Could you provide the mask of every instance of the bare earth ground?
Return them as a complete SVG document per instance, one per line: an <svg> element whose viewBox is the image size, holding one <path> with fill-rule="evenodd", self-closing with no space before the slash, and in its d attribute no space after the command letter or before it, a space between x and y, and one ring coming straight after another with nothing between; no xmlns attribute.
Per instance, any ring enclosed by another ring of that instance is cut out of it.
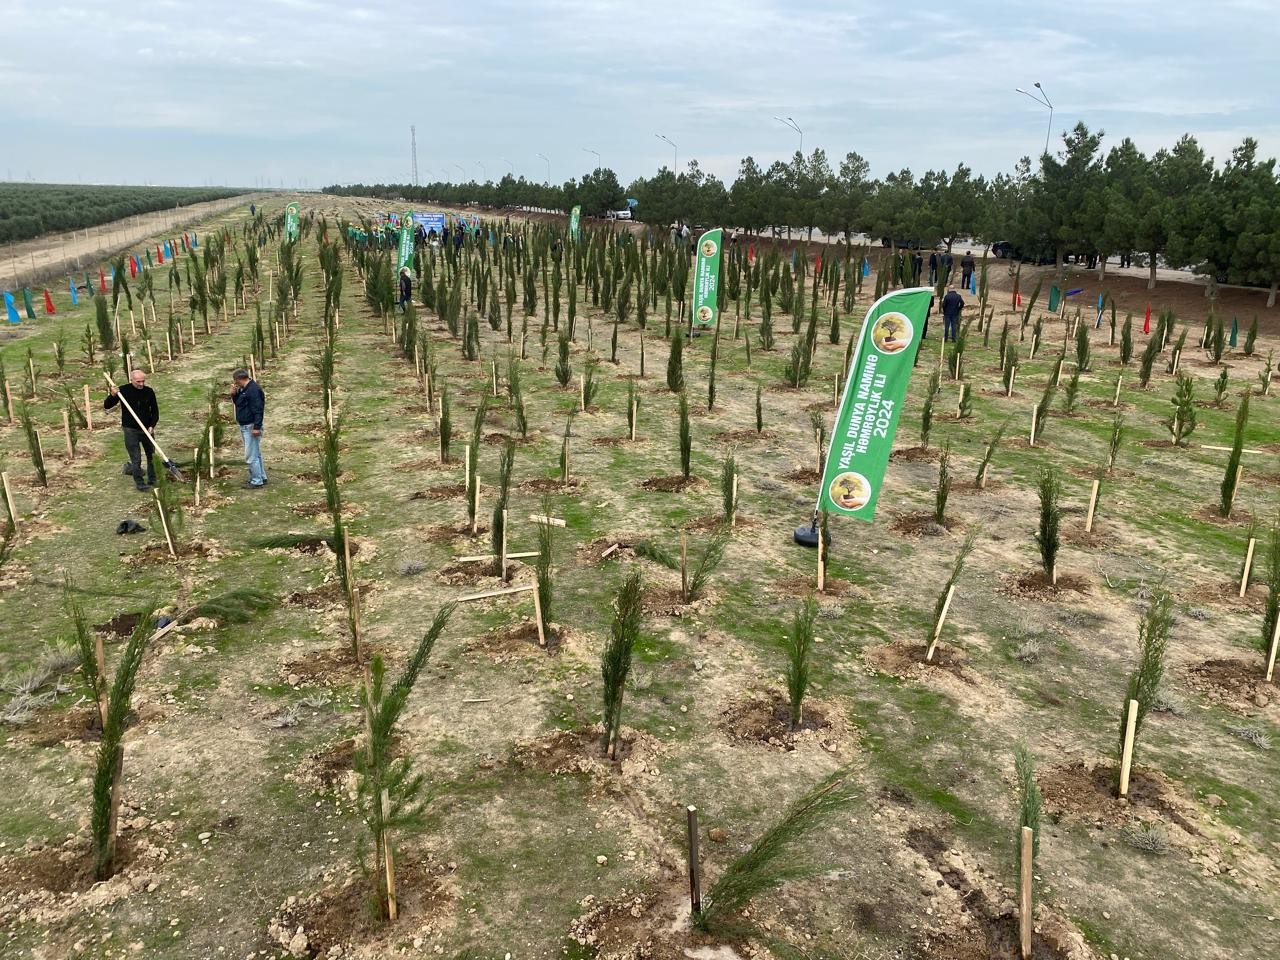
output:
<svg viewBox="0 0 1280 960"><path fill-rule="evenodd" d="M411 697L397 747L425 774L432 797L425 824L396 838L406 907L399 923L381 928L362 913L361 841L348 762L359 728L356 675L344 658L346 624L328 549L252 550L254 538L285 532L325 534L315 456L320 297L310 274L296 331L260 378L268 394L267 489L244 492L233 442L218 453L227 470L189 511L181 541L207 551L171 564L130 562L159 543L154 517L118 470L123 448L109 419L64 463L52 342L64 324L73 343L88 314L58 301L59 317L23 326L2 356L18 393L28 344L40 373L39 417L52 474L49 490L36 486L19 428L0 426L0 447L24 523L13 558L0 569L0 672L11 677L70 628L60 606L62 573L73 576L92 623L104 624L152 599L180 606L234 586L255 584L288 601L245 626L206 624L167 637L148 654L138 685L125 759L125 871L90 889L83 869L94 745L75 682L24 723L0 727L0 936L6 957L181 957L309 956L1006 958L1016 956L1013 745L1024 741L1036 758L1048 815L1038 862L1037 957L1264 958L1275 952L1280 691L1261 681L1259 590L1234 598L1247 528L1202 519L1222 476L1226 445L1238 396L1263 361L1232 354L1227 408L1204 407L1189 449L1143 446L1164 437L1172 386L1162 360L1147 392L1127 370L1122 398L1128 430L1115 478L1104 483L1095 538L1082 538L1084 498L1107 441L1116 352L1098 332L1078 418L1053 415L1034 449L1024 427L1057 354L1047 347L1023 365L1015 398L983 393L998 382L991 346L971 334L972 420L952 419L958 386L944 380L931 444L952 443L956 531L893 532L894 516L931 510L938 464L912 455L894 461L875 525L835 524L831 593L821 596L810 729L792 737L772 727L783 661L776 641L813 579L814 554L789 542L812 506L813 439L806 407L829 401L845 350L822 337L810 387L775 391L791 340L789 317L775 317L780 349L746 355L725 319L715 411L704 412L708 342L696 339L686 352L698 486L678 493L642 490L645 479L678 474L660 306L650 317L638 442L594 444L626 434L624 375L638 373L638 335L624 328L617 371L604 364L598 410L574 418L574 488L555 485L561 430L577 395L556 389L531 319L526 378L532 439L517 451L511 549L532 548L530 513L548 509L568 522L557 543L556 643L544 651L530 638L528 594L460 608ZM367 309L348 269L339 339L338 405L346 421L343 492L352 514L368 641L397 666L443 601L498 582L481 574L460 588L444 572L489 543L466 533L462 497L412 495L461 482L461 464L439 466L413 374ZM821 871L753 902L744 934L710 942L688 932L682 806L700 807L707 885L808 785L850 763L865 799L802 845ZM1108 794L1119 713L1142 605L1160 583L1178 598L1165 705L1143 730L1132 803ZM619 763L598 756L599 663L614 590L636 564L662 602L648 616L624 710L626 748ZM152 377L164 411L160 436L188 460L210 381L221 382L247 347L252 309ZM696 556L705 541L697 522L719 510L718 468L731 447L740 465L743 523L704 599L686 607L669 600L679 575L635 555L639 538L677 549L682 527ZM1274 395L1253 403L1238 512L1274 517L1280 424ZM1047 464L1063 467L1067 498L1061 590L1036 586L1035 475ZM504 369L508 345L482 324L484 366L466 363L435 317L424 313L454 397L455 448L460 450L493 355ZM965 529L982 531L948 617L937 667L920 663L934 602ZM897 446L916 447L924 377L938 361L934 338L923 351ZM966 489L988 436L1012 417L987 490ZM482 527L487 527L499 447L481 449ZM1189 351L1183 362L1204 401L1216 372ZM765 385L766 442L753 442L755 384ZM594 349L608 355L608 322L589 310ZM139 517L150 530L131 539L113 534L120 518ZM1203 314L1170 285L1155 292L1185 299L1194 344ZM351 212L354 202L305 197L316 209ZM514 432L500 403L485 432ZM97 377L75 360L68 364L67 385ZM237 227L241 210L207 223ZM575 372L587 346L582 316Z"/></svg>

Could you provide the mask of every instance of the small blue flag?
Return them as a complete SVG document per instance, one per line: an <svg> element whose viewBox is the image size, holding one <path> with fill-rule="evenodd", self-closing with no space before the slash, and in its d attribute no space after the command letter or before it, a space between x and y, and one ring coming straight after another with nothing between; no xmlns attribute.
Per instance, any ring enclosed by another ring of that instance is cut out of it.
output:
<svg viewBox="0 0 1280 960"><path fill-rule="evenodd" d="M791 258L791 266L794 271L797 264L797 254L795 250L793 250Z"/></svg>
<svg viewBox="0 0 1280 960"><path fill-rule="evenodd" d="M1069 297L1083 292L1085 288L1074 288L1066 291L1065 296Z"/></svg>
<svg viewBox="0 0 1280 960"><path fill-rule="evenodd" d="M198 236L193 232L191 241L191 245L193 248L198 247Z"/></svg>
<svg viewBox="0 0 1280 960"><path fill-rule="evenodd" d="M975 296L977 293L977 285L976 274L971 272L970 277L969 292Z"/></svg>
<svg viewBox="0 0 1280 960"><path fill-rule="evenodd" d="M16 307L15 301L12 293L6 290L3 294L9 323L14 324L21 323L21 317Z"/></svg>
<svg viewBox="0 0 1280 960"><path fill-rule="evenodd" d="M164 253L166 259L172 259L172 254L170 246L169 241L166 240L163 245Z"/></svg>
<svg viewBox="0 0 1280 960"><path fill-rule="evenodd" d="M870 273L869 261L865 256L862 261L862 273L863 277L867 277Z"/></svg>
<svg viewBox="0 0 1280 960"><path fill-rule="evenodd" d="M69 285L71 302L74 307L78 304L78 299L76 287L73 279L69 277Z"/></svg>

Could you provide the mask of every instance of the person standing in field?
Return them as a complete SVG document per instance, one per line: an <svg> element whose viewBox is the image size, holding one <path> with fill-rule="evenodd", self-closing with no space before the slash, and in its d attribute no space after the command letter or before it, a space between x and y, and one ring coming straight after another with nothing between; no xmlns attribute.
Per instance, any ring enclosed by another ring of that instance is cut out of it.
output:
<svg viewBox="0 0 1280 960"><path fill-rule="evenodd" d="M957 334L959 319L964 306L964 300L958 292L954 283L952 283L942 302L942 309L944 320L944 342L948 341L955 342Z"/></svg>
<svg viewBox="0 0 1280 960"><path fill-rule="evenodd" d="M104 410L109 410L121 404L121 398L129 405L122 409L121 422L125 447L130 459L125 472L134 478L136 489L144 492L155 486L156 480L153 458L154 448L148 432L153 431L159 420L158 402L154 390L146 384L146 373L141 369L130 370L130 382L117 387L113 385L103 404ZM145 482L141 462L144 450L146 454Z"/></svg>
<svg viewBox="0 0 1280 960"><path fill-rule="evenodd" d="M236 369L233 374L234 387L230 396L235 406L237 424L240 429L244 447L244 457L249 470L249 478L242 486L247 489L256 489L266 485L267 479L262 461L260 447L265 407L265 396L261 388L245 369Z"/></svg>
<svg viewBox="0 0 1280 960"><path fill-rule="evenodd" d="M402 313L405 312L406 304L412 301L412 280L408 266L401 268L399 279L399 308Z"/></svg>
<svg viewBox="0 0 1280 960"><path fill-rule="evenodd" d="M971 279L975 269L975 262L970 251L966 251L964 256L961 261L962 279L962 287L966 290L970 288L971 283Z"/></svg>

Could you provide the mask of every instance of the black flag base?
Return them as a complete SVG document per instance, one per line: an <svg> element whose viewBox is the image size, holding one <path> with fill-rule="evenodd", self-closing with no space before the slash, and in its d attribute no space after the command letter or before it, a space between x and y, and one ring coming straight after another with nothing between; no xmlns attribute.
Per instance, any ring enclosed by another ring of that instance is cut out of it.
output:
<svg viewBox="0 0 1280 960"><path fill-rule="evenodd" d="M819 532L816 512L809 525L803 525L796 528L793 532L794 541L799 545L811 548L817 548L819 544Z"/></svg>

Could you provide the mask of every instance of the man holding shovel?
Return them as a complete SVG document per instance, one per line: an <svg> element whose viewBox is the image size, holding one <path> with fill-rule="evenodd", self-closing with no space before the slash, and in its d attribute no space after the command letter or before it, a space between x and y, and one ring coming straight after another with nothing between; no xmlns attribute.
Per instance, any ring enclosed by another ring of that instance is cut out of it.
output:
<svg viewBox="0 0 1280 960"><path fill-rule="evenodd" d="M153 459L155 449L150 436L159 420L158 402L154 390L146 385L146 374L141 368L130 371L130 382L117 387L113 383L103 405L106 411L119 405L123 396L125 405L121 413L121 422L125 445L130 461L128 471L135 481L136 490L144 492L155 486L156 481ZM146 454L146 464L145 483L141 462L144 449Z"/></svg>

